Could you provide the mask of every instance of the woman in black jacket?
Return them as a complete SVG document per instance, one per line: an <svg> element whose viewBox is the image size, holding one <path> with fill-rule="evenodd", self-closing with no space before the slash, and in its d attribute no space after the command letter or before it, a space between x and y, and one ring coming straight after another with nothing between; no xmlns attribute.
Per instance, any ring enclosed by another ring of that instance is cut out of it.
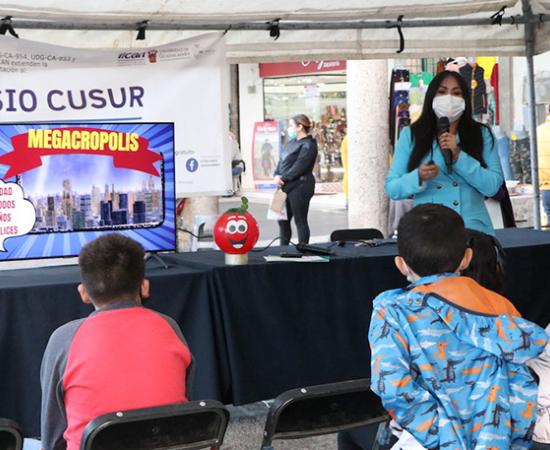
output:
<svg viewBox="0 0 550 450"><path fill-rule="evenodd" d="M294 217L298 233L298 239L300 243L309 243L310 231L307 219L309 204L315 190L315 181L312 171L318 155L317 142L309 133L313 124L307 116L300 114L292 117L288 131L289 140L282 150L278 164L276 168L274 180L277 186L287 194L286 206L287 220L279 222L281 245L288 245L291 238L291 229L290 220Z"/></svg>

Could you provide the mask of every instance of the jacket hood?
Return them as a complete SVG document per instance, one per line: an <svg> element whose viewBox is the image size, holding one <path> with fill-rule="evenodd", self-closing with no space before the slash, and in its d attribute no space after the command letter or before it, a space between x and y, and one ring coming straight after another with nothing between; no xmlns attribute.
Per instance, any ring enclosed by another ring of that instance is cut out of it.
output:
<svg viewBox="0 0 550 450"><path fill-rule="evenodd" d="M421 279L411 287L412 291L424 294L423 303L434 311L439 318L459 340L512 363L524 363L528 360L536 357L544 350L548 337L544 329L533 323L522 318L515 308L508 300L496 293L486 289L468 277L449 276L432 279Z"/></svg>

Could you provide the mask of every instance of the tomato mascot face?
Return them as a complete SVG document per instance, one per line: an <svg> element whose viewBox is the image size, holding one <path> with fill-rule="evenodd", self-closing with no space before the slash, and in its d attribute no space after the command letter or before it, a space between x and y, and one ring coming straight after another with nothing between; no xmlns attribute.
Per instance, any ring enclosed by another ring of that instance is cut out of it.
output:
<svg viewBox="0 0 550 450"><path fill-rule="evenodd" d="M247 212L248 202L243 196L243 205L239 208L229 210L220 216L214 227L214 239L219 248L225 253L230 254L246 254L252 249L258 240L259 236L259 230L257 222L251 214Z"/></svg>

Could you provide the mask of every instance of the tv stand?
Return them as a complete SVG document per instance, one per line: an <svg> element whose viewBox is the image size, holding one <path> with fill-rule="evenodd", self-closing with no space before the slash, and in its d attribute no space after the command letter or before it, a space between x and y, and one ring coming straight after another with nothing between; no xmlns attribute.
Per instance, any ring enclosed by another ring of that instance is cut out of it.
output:
<svg viewBox="0 0 550 450"><path fill-rule="evenodd" d="M152 259L158 262L159 262L164 269L168 269L169 267L163 259L163 258L156 253L146 253L145 258L145 262L150 261L148 260Z"/></svg>

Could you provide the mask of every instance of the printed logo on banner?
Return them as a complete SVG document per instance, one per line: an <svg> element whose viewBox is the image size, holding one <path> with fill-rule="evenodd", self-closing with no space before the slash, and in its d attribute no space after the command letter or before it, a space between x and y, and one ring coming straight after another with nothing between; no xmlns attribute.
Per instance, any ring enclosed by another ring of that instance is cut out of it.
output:
<svg viewBox="0 0 550 450"><path fill-rule="evenodd" d="M117 57L118 63L122 65L135 64L142 64L162 62L171 60L186 59L203 55L205 52L199 48L192 54L188 48L173 48L161 50L156 49L152 49L144 51L128 51L119 53Z"/></svg>
<svg viewBox="0 0 550 450"><path fill-rule="evenodd" d="M198 169L199 165L198 161L194 158L191 158L187 160L186 165L187 170L192 173L196 171Z"/></svg>

